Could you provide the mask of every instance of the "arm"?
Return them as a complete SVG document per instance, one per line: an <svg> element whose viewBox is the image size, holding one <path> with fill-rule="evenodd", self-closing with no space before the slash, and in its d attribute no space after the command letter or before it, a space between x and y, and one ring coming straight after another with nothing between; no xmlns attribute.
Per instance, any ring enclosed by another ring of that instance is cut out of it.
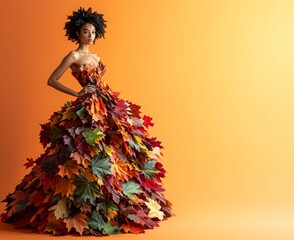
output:
<svg viewBox="0 0 294 240"><path fill-rule="evenodd" d="M64 57L60 64L53 72L50 76L46 84L60 91L76 97L80 96L80 92L77 92L67 87L59 82L58 81L58 80L70 66L73 63L78 59L78 57L77 53L73 52L71 52L66 56Z"/></svg>

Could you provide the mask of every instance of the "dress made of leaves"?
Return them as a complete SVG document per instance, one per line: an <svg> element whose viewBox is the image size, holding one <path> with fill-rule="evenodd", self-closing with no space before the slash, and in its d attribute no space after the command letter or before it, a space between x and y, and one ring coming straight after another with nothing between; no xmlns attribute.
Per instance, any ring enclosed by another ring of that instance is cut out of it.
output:
<svg viewBox="0 0 294 240"><path fill-rule="evenodd" d="M74 234L87 235L106 235L118 233L141 233L158 225L159 222L171 216L171 203L164 198L164 190L160 181L165 175L165 171L159 160L162 155L160 142L154 138L149 137L148 127L152 126L151 117L141 116L140 107L119 97L119 93L112 91L103 79L105 72L105 66L101 61L97 67L87 64L81 65L79 69L71 72L81 85L91 84L95 85L96 92L92 94L86 94L72 101L68 102L50 117L47 123L41 124L40 141L44 148L44 152L36 159L28 158L25 166L32 169L16 187L14 192L8 195L3 201L7 203L5 212L1 215L3 221L13 224L18 227L30 227L40 232L47 232L56 235Z"/></svg>

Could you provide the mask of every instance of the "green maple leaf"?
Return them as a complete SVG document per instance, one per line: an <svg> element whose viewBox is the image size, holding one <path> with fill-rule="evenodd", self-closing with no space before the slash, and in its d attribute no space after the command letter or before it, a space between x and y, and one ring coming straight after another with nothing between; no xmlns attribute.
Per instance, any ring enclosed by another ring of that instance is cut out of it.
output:
<svg viewBox="0 0 294 240"><path fill-rule="evenodd" d="M102 217L99 213L98 211L94 211L93 213L92 211L91 217L87 222L88 225L93 229L97 229L101 230L103 226L104 221Z"/></svg>
<svg viewBox="0 0 294 240"><path fill-rule="evenodd" d="M95 146L95 144L105 136L100 130L99 128L92 129L88 128L87 129L86 128L82 134L86 140L87 143L91 146Z"/></svg>
<svg viewBox="0 0 294 240"><path fill-rule="evenodd" d="M102 232L105 234L115 234L120 233L118 226L113 226L109 223L104 223L103 225Z"/></svg>
<svg viewBox="0 0 294 240"><path fill-rule="evenodd" d="M91 166L92 172L96 174L100 179L104 179L104 175L107 174L111 174L110 166L113 164L110 162L109 161L109 157L101 158L98 157L100 156L95 156L91 163Z"/></svg>
<svg viewBox="0 0 294 240"><path fill-rule="evenodd" d="M87 222L90 228L95 229L99 229L104 234L115 234L120 232L118 227L117 226L113 226L108 222L104 222L103 218L99 213L98 211L94 211L91 216L91 217Z"/></svg>
<svg viewBox="0 0 294 240"><path fill-rule="evenodd" d="M158 172L158 171L155 167L156 161L152 160L151 160L147 162L143 165L142 170L143 173L146 178L152 178L156 172L157 174Z"/></svg>
<svg viewBox="0 0 294 240"><path fill-rule="evenodd" d="M124 182L122 186L122 188L124 195L125 195L130 198L134 198L136 193L140 193L143 191L139 189L140 185L132 181L127 181L129 182Z"/></svg>
<svg viewBox="0 0 294 240"><path fill-rule="evenodd" d="M83 176L82 177L78 176L76 180L72 183L77 186L73 194L77 196L77 201L79 202L86 201L88 198L93 205L95 199L98 194L99 190L99 187L97 183L95 182L89 182L88 179Z"/></svg>
<svg viewBox="0 0 294 240"><path fill-rule="evenodd" d="M101 208L106 214L108 211L108 209L116 210L117 212L118 208L114 201L113 200L107 201L106 199L106 201L99 203L96 204L96 210L100 210Z"/></svg>
<svg viewBox="0 0 294 240"><path fill-rule="evenodd" d="M80 117L78 118L82 119L86 111L85 106L83 106L83 107L76 111L76 114Z"/></svg>

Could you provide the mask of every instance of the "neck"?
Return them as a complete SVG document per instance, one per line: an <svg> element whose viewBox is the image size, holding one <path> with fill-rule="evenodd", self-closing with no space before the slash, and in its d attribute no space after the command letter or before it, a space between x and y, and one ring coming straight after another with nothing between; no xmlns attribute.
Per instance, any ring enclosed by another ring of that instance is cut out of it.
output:
<svg viewBox="0 0 294 240"><path fill-rule="evenodd" d="M83 52L90 52L89 45L80 44L78 48L77 47L76 51Z"/></svg>

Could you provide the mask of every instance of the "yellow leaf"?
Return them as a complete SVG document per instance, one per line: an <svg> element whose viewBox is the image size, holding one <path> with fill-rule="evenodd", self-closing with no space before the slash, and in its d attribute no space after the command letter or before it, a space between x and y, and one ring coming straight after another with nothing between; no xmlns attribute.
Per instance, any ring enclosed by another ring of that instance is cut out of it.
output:
<svg viewBox="0 0 294 240"><path fill-rule="evenodd" d="M60 200L59 200L57 204L50 208L49 210L54 210L54 214L56 218L57 219L61 218L68 217L68 209L66 205L66 199L64 198Z"/></svg>
<svg viewBox="0 0 294 240"><path fill-rule="evenodd" d="M104 145L104 150L108 156L112 156L112 155L114 151L111 147L105 146Z"/></svg>
<svg viewBox="0 0 294 240"><path fill-rule="evenodd" d="M164 214L161 210L160 212L161 207L156 201L150 198L147 198L148 202L145 202L145 204L149 209L150 210L148 214L149 217L154 218L159 218L157 219L162 220L164 215Z"/></svg>
<svg viewBox="0 0 294 240"><path fill-rule="evenodd" d="M108 221L112 219L117 215L117 211L113 210L109 208L108 211L107 217Z"/></svg>

